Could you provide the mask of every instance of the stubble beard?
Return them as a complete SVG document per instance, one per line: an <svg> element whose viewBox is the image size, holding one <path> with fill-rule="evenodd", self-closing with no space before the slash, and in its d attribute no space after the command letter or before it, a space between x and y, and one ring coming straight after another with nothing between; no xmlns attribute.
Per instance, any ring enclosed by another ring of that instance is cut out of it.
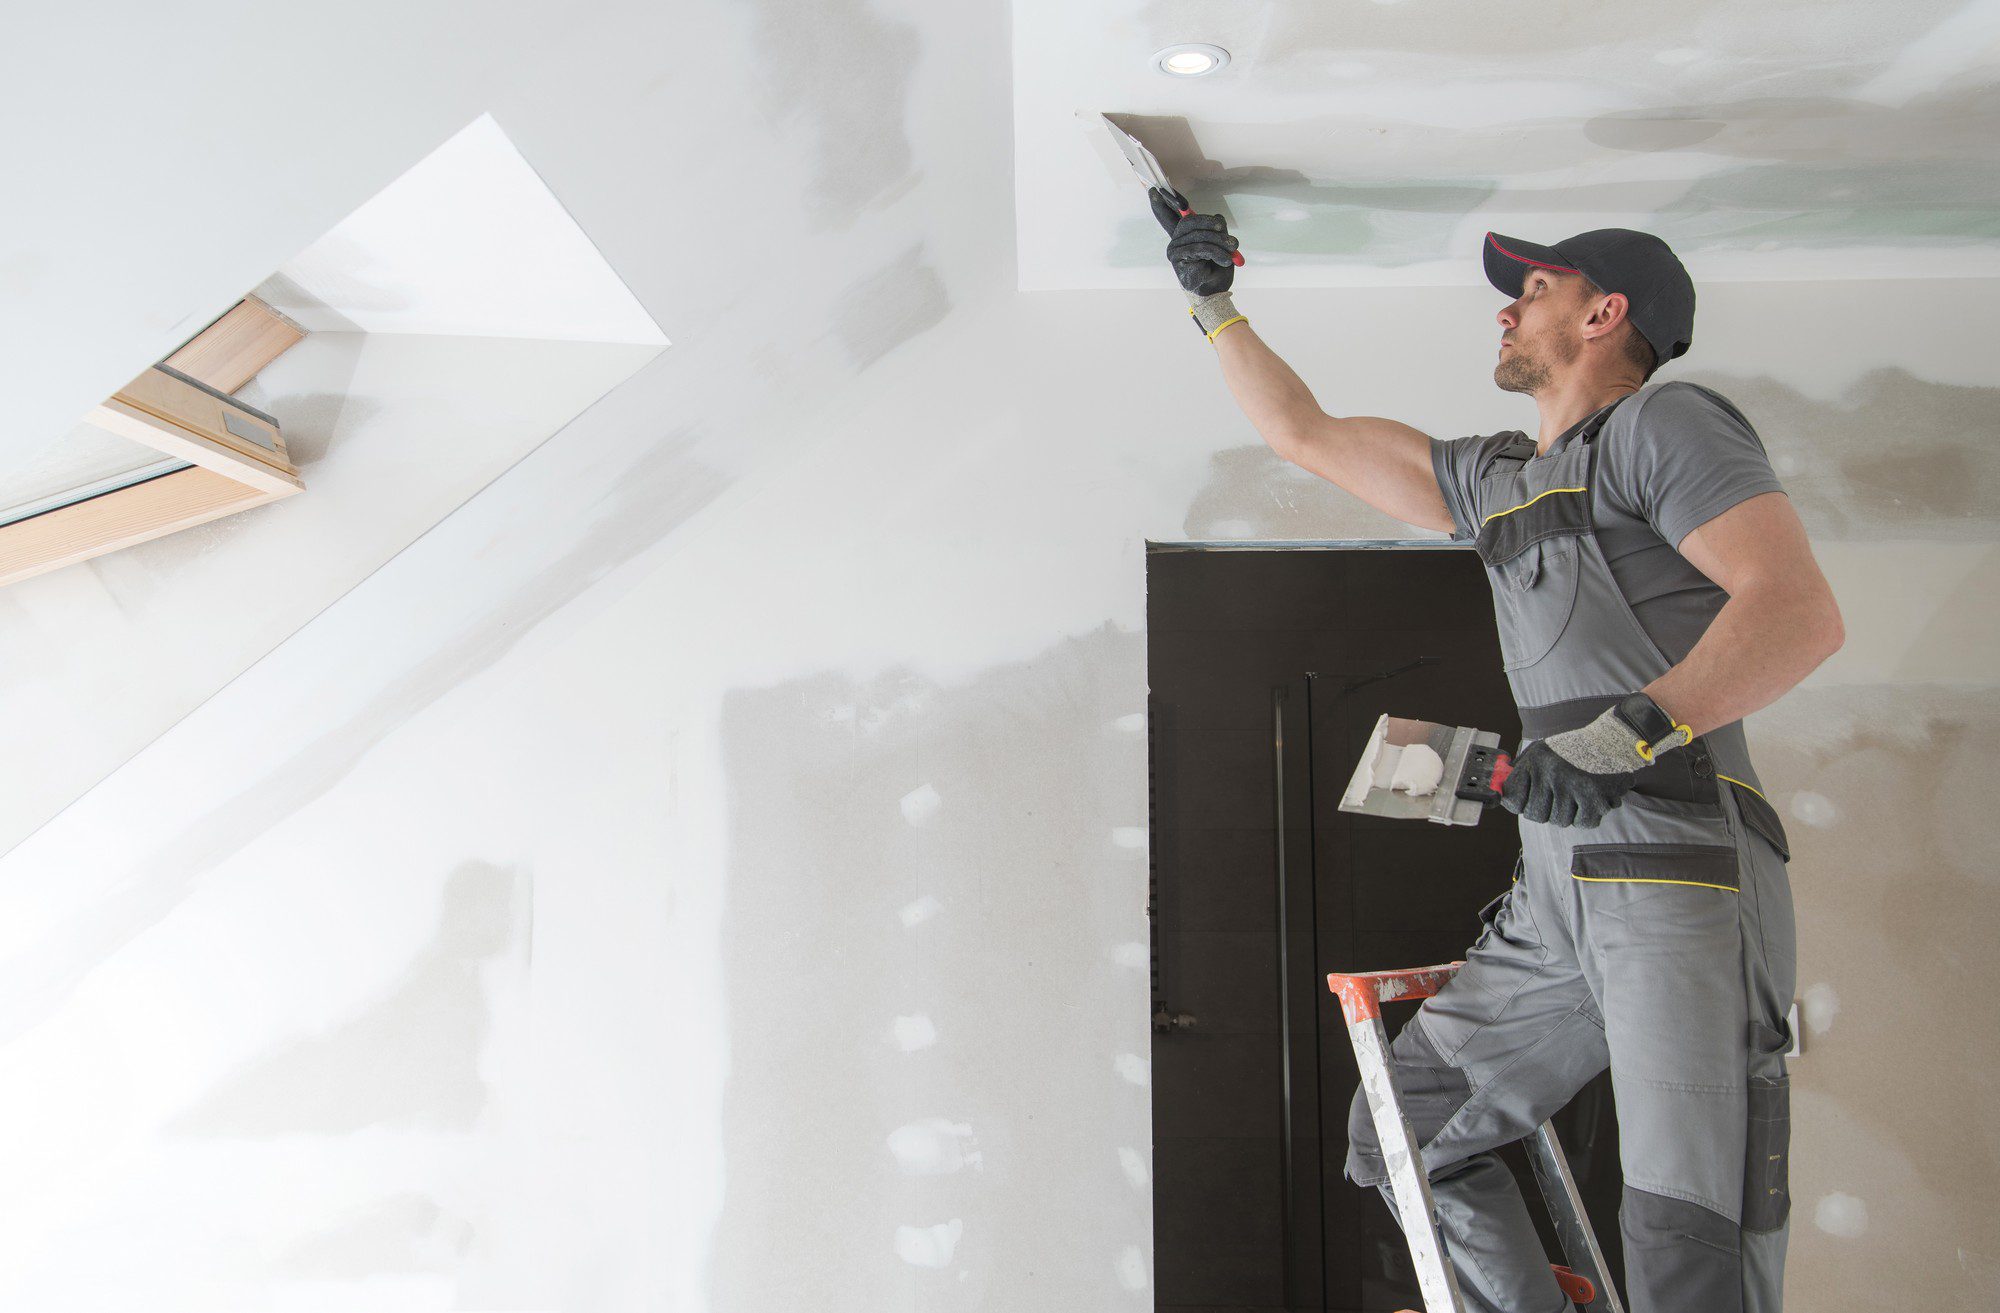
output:
<svg viewBox="0 0 2000 1313"><path fill-rule="evenodd" d="M1512 345L1512 355L1503 351L1494 371L1494 381L1501 390L1533 396L1552 382L1552 372L1545 360L1530 352L1518 338ZM1565 354L1560 343L1546 343L1537 341L1538 345L1554 352L1563 364L1571 363L1581 352L1581 343L1568 344L1573 348Z"/></svg>

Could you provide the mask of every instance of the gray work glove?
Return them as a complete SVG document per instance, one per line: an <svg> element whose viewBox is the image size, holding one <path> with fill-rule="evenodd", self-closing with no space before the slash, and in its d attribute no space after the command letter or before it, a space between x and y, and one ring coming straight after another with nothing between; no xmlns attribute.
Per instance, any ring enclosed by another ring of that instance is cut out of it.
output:
<svg viewBox="0 0 2000 1313"><path fill-rule="evenodd" d="M1502 806L1528 820L1560 826L1597 827L1611 809L1619 805L1633 786L1636 773L1652 763L1658 753L1689 743L1693 732L1675 722L1644 693L1635 693L1622 700L1589 724L1530 744L1516 758L1501 791Z"/></svg>

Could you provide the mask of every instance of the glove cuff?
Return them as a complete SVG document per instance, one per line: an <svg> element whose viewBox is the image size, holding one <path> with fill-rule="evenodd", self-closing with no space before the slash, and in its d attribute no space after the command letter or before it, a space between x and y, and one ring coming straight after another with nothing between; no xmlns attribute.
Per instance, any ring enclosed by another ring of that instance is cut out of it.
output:
<svg viewBox="0 0 2000 1313"><path fill-rule="evenodd" d="M1613 708L1612 714L1633 730L1637 737L1633 746L1635 754L1648 765L1661 753L1686 745L1694 736L1690 727L1677 722L1642 690L1628 695Z"/></svg>
<svg viewBox="0 0 2000 1313"><path fill-rule="evenodd" d="M1236 323L1247 323L1247 318L1237 311L1228 292L1204 296L1188 291L1189 312L1199 328L1211 343L1220 332Z"/></svg>

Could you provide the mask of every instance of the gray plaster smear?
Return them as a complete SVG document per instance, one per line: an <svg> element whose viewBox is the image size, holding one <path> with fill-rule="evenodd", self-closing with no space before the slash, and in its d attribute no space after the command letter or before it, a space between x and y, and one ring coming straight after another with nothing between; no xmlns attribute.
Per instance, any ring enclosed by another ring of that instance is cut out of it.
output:
<svg viewBox="0 0 2000 1313"><path fill-rule="evenodd" d="M525 976L533 883L524 873L472 862L453 872L445 883L434 936L381 998L323 1033L295 1038L223 1080L201 1102L167 1125L167 1134L237 1138L309 1134L339 1136L378 1126L463 1131L478 1122L488 1093L480 1067L489 1009L484 978L490 964L505 958L504 969Z"/></svg>

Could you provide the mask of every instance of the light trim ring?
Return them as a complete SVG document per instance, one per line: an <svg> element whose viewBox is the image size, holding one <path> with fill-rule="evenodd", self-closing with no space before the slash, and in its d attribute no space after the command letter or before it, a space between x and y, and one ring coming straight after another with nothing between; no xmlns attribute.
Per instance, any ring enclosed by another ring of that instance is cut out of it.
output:
<svg viewBox="0 0 2000 1313"><path fill-rule="evenodd" d="M1152 62L1157 71L1178 78L1190 78L1210 75L1226 67L1230 61L1230 53L1221 47L1204 43L1184 43L1163 48L1153 55Z"/></svg>

